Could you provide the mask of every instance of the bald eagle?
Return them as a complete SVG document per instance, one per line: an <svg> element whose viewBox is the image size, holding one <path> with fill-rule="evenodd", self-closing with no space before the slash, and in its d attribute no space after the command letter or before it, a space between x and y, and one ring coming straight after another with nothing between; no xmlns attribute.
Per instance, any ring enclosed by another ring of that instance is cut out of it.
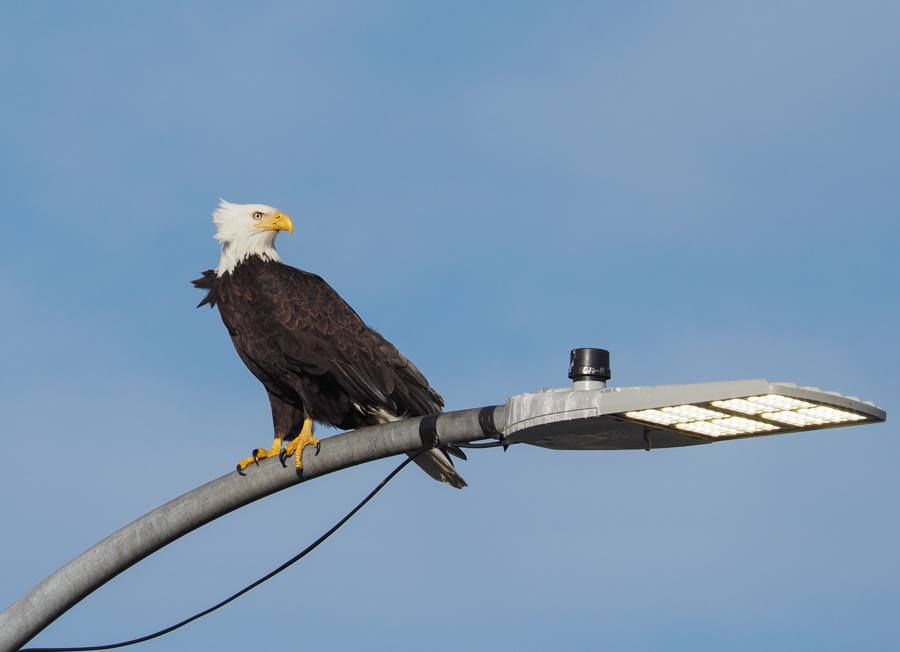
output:
<svg viewBox="0 0 900 652"><path fill-rule="evenodd" d="M274 440L270 449L260 448L238 463L238 472L264 457L293 455L298 472L302 472L302 453L306 446L319 446L319 440L313 436L314 421L343 429L354 429L408 417L439 413L444 402L419 370L386 339L365 324L356 312L319 276L282 263L274 244L279 231L293 232L293 223L287 215L267 205L237 205L222 200L212 216L222 251L217 269L206 271L192 284L208 292L199 306L217 307L241 360L266 388L272 412ZM460 489L466 485L444 450L430 450L414 460L431 476Z"/></svg>

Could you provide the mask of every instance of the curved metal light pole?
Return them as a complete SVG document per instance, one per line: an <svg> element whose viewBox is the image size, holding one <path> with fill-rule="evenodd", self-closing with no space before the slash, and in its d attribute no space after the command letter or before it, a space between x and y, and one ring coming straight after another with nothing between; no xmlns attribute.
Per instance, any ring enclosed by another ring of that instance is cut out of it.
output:
<svg viewBox="0 0 900 652"><path fill-rule="evenodd" d="M444 413L439 416L408 419L324 438L318 455L311 449L304 450L302 479L298 477L293 464L282 466L276 458L263 459L258 466L250 466L244 476L232 472L192 490L148 513L99 542L54 573L0 614L0 652L12 652L17 650L75 604L120 573L149 555L195 529L238 508L299 483L356 465L434 445L437 437L442 444L462 443L484 438L497 432L491 425L493 417L502 427L505 409L492 407Z"/></svg>
<svg viewBox="0 0 900 652"><path fill-rule="evenodd" d="M165 504L105 538L50 576L0 614L0 652L16 651L75 604L127 568L194 529L254 501L307 480L363 463L440 444L459 444L487 438L501 439L505 444L526 443L547 448L589 450L646 449L695 445L731 439L882 422L887 415L873 404L815 388L757 380L647 387L607 388L604 382L609 378L608 353L597 349L578 349L572 352L572 387L511 396L504 405L465 410L403 420L324 438L319 455L306 451L303 458L304 476L299 479L292 464L283 467L275 458L264 459L243 476L233 472L205 484Z"/></svg>

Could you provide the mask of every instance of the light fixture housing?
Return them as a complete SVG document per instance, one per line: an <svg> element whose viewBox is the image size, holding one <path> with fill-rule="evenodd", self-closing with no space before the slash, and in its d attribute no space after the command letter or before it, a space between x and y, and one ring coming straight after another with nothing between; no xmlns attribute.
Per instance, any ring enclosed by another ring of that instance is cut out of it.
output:
<svg viewBox="0 0 900 652"><path fill-rule="evenodd" d="M510 443L527 443L553 449L595 449L602 450L666 448L710 443L716 441L883 422L887 414L873 403L818 388L758 379L694 384L614 388L580 391L568 388L547 390L514 396L506 402L508 422L503 434Z"/></svg>

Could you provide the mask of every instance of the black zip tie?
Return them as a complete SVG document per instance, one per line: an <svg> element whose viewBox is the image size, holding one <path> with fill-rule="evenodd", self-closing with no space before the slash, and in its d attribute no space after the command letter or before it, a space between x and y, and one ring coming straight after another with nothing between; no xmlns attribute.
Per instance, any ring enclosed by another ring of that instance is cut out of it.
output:
<svg viewBox="0 0 900 652"><path fill-rule="evenodd" d="M494 412L497 406L488 406L480 409L478 413L478 421L483 434L489 436L495 435L499 433L494 420Z"/></svg>
<svg viewBox="0 0 900 652"><path fill-rule="evenodd" d="M488 406L480 409L478 415L478 420L483 434L490 436L495 436L506 451L510 445L504 435L497 427L494 418L494 414L496 410L497 406Z"/></svg>
<svg viewBox="0 0 900 652"><path fill-rule="evenodd" d="M439 415L428 415L421 418L418 429L423 446L427 448L436 448L439 443L439 439L436 426Z"/></svg>

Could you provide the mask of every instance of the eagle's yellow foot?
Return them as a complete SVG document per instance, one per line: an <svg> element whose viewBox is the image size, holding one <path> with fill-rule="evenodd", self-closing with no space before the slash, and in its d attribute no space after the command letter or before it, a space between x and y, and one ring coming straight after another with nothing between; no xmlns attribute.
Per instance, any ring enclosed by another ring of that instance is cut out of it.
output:
<svg viewBox="0 0 900 652"><path fill-rule="evenodd" d="M243 470L247 468L251 464L258 464L259 460L269 457L274 457L279 455L283 441L281 437L275 437L271 449L266 449L258 448L253 450L251 456L240 461L237 465L237 472L243 474Z"/></svg>
<svg viewBox="0 0 900 652"><path fill-rule="evenodd" d="M293 440L289 442L281 452L280 459L283 465L288 456L293 455L295 460L295 467L298 473L302 473L302 454L304 449L308 446L315 446L317 455L321 446L321 441L312 434L312 419L306 419L304 423L301 431Z"/></svg>

